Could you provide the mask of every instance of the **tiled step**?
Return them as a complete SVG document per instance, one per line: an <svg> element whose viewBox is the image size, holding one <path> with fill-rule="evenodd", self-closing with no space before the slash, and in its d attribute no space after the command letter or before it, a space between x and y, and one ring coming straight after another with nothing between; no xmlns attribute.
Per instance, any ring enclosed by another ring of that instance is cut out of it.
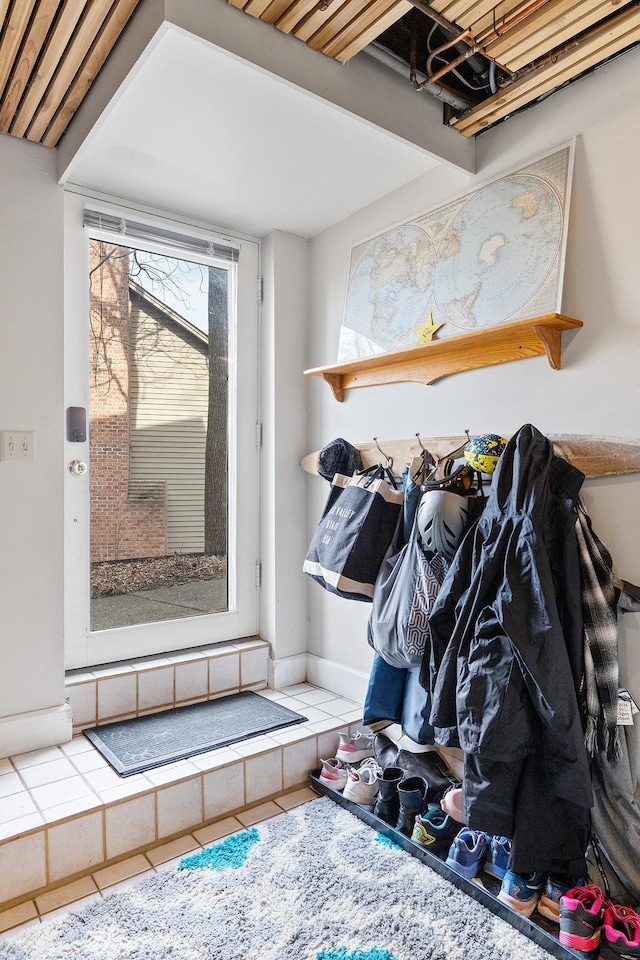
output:
<svg viewBox="0 0 640 960"><path fill-rule="evenodd" d="M69 743L0 761L0 910L7 909L158 845L269 800L306 783L308 771L317 766L322 757L335 755L338 730L357 729L362 709L355 703L305 683L278 691L264 689L256 691L309 718L303 723L122 779L83 735L78 733Z"/></svg>

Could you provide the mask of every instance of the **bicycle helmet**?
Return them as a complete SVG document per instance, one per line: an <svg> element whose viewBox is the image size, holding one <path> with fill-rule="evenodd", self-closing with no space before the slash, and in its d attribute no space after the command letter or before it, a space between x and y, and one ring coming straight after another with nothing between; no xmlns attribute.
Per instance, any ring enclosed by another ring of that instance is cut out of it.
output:
<svg viewBox="0 0 640 960"><path fill-rule="evenodd" d="M440 553L449 560L453 558L468 519L469 501L467 497L444 490L429 490L422 495L418 508L417 519L418 530L426 550Z"/></svg>
<svg viewBox="0 0 640 960"><path fill-rule="evenodd" d="M472 439L464 446L464 457L468 464L476 471L486 474L492 474L507 443L507 439L495 434L485 434Z"/></svg>

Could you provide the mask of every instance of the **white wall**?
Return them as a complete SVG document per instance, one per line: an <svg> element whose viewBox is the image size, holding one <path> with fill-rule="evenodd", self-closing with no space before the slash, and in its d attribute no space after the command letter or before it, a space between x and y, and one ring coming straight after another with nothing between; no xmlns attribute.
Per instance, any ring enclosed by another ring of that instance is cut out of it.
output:
<svg viewBox="0 0 640 960"><path fill-rule="evenodd" d="M474 177L440 168L321 234L312 241L312 292L308 368L336 362L351 245L513 168L575 136L577 140L562 312L584 321L584 329L564 336L563 370L554 372L543 357L456 375L432 385L400 384L350 390L342 404L335 401L327 385L315 377L310 382L309 452L338 436L357 442L388 438L411 438L418 430L423 437L484 432L512 433L524 423L531 422L544 432L640 438L640 317L638 289L640 198L637 173L640 168L640 53L632 52L477 139L478 174ZM625 579L640 583L640 474L626 477L588 481L583 490L596 530L613 554L616 572ZM333 597L310 581L308 588L310 618L309 652L367 676L372 655L365 642L368 605ZM631 613L624 618L620 629L623 675L636 697L640 699L639 616ZM309 477L309 538L322 509L329 487L323 479Z"/></svg>
<svg viewBox="0 0 640 960"><path fill-rule="evenodd" d="M0 209L2 213L2 256L0 260L0 429L35 430L36 461L21 463L0 461L0 719L0 736L0 757L7 743L28 748L34 735L41 746L63 738L69 726L64 701L63 643L63 389L62 191L56 183L56 152L6 136L0 136Z"/></svg>

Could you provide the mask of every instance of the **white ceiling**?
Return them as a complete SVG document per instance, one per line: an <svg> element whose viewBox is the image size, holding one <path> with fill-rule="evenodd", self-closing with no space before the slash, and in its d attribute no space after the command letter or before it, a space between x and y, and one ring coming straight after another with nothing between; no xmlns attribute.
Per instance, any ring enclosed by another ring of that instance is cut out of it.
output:
<svg viewBox="0 0 640 960"><path fill-rule="evenodd" d="M438 162L432 155L179 29L167 26L150 46L75 156L64 180L123 199L135 201L254 236L262 236L275 228L308 238L433 168Z"/></svg>

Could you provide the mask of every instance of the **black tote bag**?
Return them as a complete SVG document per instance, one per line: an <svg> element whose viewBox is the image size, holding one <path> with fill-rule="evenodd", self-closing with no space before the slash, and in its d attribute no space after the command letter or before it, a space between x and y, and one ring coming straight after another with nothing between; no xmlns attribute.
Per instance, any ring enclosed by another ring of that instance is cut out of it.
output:
<svg viewBox="0 0 640 960"><path fill-rule="evenodd" d="M303 566L304 571L329 592L345 598L371 602L376 578L385 555L394 537L397 525L401 517L404 493L377 472L372 475L355 475L351 477L335 473L329 496L321 519L313 535Z"/></svg>

